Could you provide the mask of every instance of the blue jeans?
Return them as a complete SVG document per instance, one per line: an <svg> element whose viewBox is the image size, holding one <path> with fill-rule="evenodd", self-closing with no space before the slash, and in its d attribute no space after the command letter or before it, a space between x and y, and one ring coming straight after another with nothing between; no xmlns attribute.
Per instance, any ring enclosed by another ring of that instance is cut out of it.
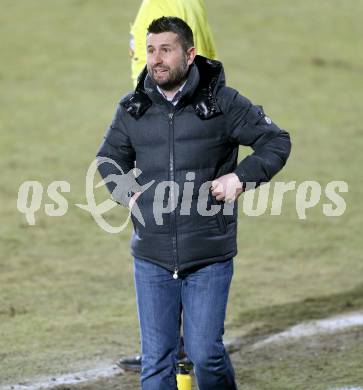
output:
<svg viewBox="0 0 363 390"><path fill-rule="evenodd" d="M199 390L236 390L235 375L228 355L223 345L224 323L229 290L233 272L233 259L200 267L180 274L178 279L173 279L172 273L164 268L142 259L135 258L134 267L135 284L141 337L142 362L141 383L143 390L177 390L175 371L179 339L180 335L181 313L183 313L183 331L185 352L194 365L194 370Z"/></svg>

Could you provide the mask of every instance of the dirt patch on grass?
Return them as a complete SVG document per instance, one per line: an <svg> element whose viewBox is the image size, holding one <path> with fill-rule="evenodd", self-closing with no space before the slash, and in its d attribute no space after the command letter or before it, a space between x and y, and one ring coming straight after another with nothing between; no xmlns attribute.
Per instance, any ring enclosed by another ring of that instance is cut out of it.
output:
<svg viewBox="0 0 363 390"><path fill-rule="evenodd" d="M238 381L244 390L279 390L283 389L300 390L327 390L345 387L356 387L363 384L363 374L361 370L361 356L363 356L363 346L361 342L363 335L363 327L357 327L337 333L302 337L303 338L282 342L269 344L257 349L249 347L238 352L233 355Z"/></svg>
<svg viewBox="0 0 363 390"><path fill-rule="evenodd" d="M313 335L291 340L267 344L255 349L257 338L246 339L240 346L241 350L230 355L235 368L237 381L240 390L331 390L343 388L356 388L363 385L363 374L361 370L361 356L363 356L363 327L356 327L333 334ZM124 373L120 373L111 378L101 379L94 382L75 385L58 386L54 390L114 390L118 389L127 390L134 390L139 388L139 375L134 373Z"/></svg>

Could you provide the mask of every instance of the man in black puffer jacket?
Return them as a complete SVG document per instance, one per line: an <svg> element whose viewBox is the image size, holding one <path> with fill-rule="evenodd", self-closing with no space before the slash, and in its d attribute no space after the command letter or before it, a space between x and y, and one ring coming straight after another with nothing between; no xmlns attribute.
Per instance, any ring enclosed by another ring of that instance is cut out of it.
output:
<svg viewBox="0 0 363 390"><path fill-rule="evenodd" d="M199 390L236 389L233 369L222 342L228 293L233 271L233 258L237 252L237 199L247 183L261 184L270 180L284 165L289 155L291 146L288 133L277 126L265 115L261 106L256 106L233 89L226 86L222 63L195 55L192 32L186 23L176 17L163 17L152 22L147 33L147 66L141 74L135 91L122 99L97 155L99 159L99 170L115 200L139 212L132 215L134 227L131 246L135 262L135 283L141 332L142 358L141 384L143 389L151 390L176 389L175 368L181 313L183 312L184 345L186 353L193 362ZM253 153L237 164L239 144L253 148ZM136 167L139 171L136 181L130 172ZM110 181L107 177L120 177Z"/></svg>

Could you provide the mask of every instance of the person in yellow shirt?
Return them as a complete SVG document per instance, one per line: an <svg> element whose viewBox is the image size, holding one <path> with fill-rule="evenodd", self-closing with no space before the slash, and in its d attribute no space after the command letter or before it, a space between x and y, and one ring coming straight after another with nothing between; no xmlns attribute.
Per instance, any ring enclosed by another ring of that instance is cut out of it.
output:
<svg viewBox="0 0 363 390"><path fill-rule="evenodd" d="M195 46L198 54L211 59L216 59L216 50L210 27L207 20L206 11L204 0L143 0L138 12L135 20L131 27L130 38L131 71L133 83L136 87L137 79L146 64L146 36L147 28L153 20L163 16L176 16L184 20L191 28L193 32Z"/></svg>

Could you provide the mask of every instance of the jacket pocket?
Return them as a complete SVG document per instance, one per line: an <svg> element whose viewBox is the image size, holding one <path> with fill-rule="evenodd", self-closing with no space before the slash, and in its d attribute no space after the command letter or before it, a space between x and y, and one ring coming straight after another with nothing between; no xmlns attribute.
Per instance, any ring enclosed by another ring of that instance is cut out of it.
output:
<svg viewBox="0 0 363 390"><path fill-rule="evenodd" d="M140 225L142 228L142 225L139 220L135 217L134 213L131 212L131 221L132 221L135 233L137 233L139 236L140 229ZM133 207L137 206L139 211L138 210L138 215L139 217L141 216L144 220L144 218L141 206L142 204L142 199L141 199L143 194L141 194L136 200L134 205Z"/></svg>
<svg viewBox="0 0 363 390"><path fill-rule="evenodd" d="M222 212L222 210L216 214L216 216L218 221L219 227L221 231L223 234L227 232L227 224L225 218L225 217Z"/></svg>
<svg viewBox="0 0 363 390"><path fill-rule="evenodd" d="M216 200L214 196L211 193L211 191L209 191L209 200L210 204L215 205L219 205L221 206L221 210L217 211L219 212L215 214L215 218L217 219L218 225L220 230L223 234L226 233L227 229L227 225L224 214L223 213L223 202Z"/></svg>

